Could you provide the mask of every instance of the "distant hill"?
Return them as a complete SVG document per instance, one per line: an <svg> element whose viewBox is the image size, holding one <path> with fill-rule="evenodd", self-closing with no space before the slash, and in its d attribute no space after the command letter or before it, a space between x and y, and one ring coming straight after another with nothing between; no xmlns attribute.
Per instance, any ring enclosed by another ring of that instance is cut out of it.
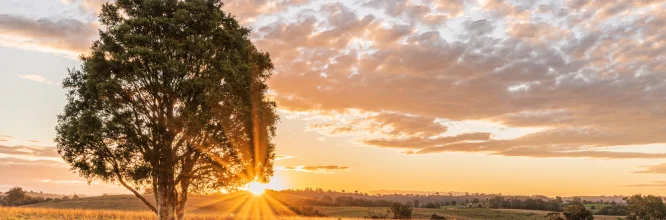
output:
<svg viewBox="0 0 666 220"><path fill-rule="evenodd" d="M76 195L81 198L85 197L89 197L83 194L59 194L47 193L39 192L29 191L25 193L31 197L41 197L45 199L49 198L53 199L58 198L62 198L66 196L70 197L70 198ZM7 193L5 192L0 192L0 197L4 196Z"/></svg>
<svg viewBox="0 0 666 220"><path fill-rule="evenodd" d="M405 190L387 190L384 189L380 190L374 190L367 192L370 194L407 194L428 195L434 194L445 195L463 195L467 193L463 192L456 192L452 191L448 192L432 191L425 191Z"/></svg>

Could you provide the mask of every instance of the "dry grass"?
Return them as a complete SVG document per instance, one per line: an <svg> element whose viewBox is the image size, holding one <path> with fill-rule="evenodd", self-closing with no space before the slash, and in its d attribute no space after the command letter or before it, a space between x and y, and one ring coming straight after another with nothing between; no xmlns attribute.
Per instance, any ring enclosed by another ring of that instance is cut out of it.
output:
<svg viewBox="0 0 666 220"><path fill-rule="evenodd" d="M14 207L0 207L0 219L4 220L35 219L53 220L58 219L68 220L91 219L107 220L124 219L135 219L139 220L146 219L154 219L154 214L150 212L121 211L101 210L64 209L35 208Z"/></svg>
<svg viewBox="0 0 666 220"><path fill-rule="evenodd" d="M24 207L0 207L0 220L151 220L157 218L152 212L144 211L95 210L75 209L60 209L46 208ZM427 219L433 212L451 219L463 220L482 219L538 220L543 218L547 212L539 211L517 210L466 209L416 209L414 214L416 219ZM336 208L324 210L333 216L346 216L341 218L336 217L328 218L290 217L286 216L278 217L274 216L266 219L297 220L320 220L343 219L348 220L355 219L359 219L371 209L359 207L340 207ZM192 220L228 220L235 219L230 216L222 216L218 214L208 213L187 213L185 219ZM604 220L615 220L618 216L595 216L595 219ZM379 211L384 209L375 208ZM239 219L248 219L246 218L236 218Z"/></svg>
<svg viewBox="0 0 666 220"><path fill-rule="evenodd" d="M151 220L156 218L152 212L142 211L125 211L103 210L64 209L39 208L17 207L0 207L0 220L85 220ZM226 217L212 214L186 214L186 219L191 220L221 220L234 219L229 216ZM317 218L295 217L274 217L270 219L292 220L329 219L339 219L337 218Z"/></svg>

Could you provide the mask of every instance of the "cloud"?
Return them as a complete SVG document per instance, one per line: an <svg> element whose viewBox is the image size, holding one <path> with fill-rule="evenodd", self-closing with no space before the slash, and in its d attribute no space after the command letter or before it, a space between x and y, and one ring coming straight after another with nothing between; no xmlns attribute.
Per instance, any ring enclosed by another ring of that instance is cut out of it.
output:
<svg viewBox="0 0 666 220"><path fill-rule="evenodd" d="M390 112L382 112L377 114L357 115L354 113L348 115L348 118L339 120L337 123L315 123L307 125L309 130L323 131L329 134L343 134L359 132L364 132L370 134L381 136L389 136L393 137L400 136L418 137L425 136L431 136L441 134L447 131L447 126L436 121L435 118L416 116Z"/></svg>
<svg viewBox="0 0 666 220"><path fill-rule="evenodd" d="M46 161L60 163L64 163L57 151L54 147L48 147L26 146L8 146L0 145L0 158L2 158L3 162L10 163L41 163Z"/></svg>
<svg viewBox="0 0 666 220"><path fill-rule="evenodd" d="M282 168L285 170L289 170L301 172L315 173L328 174L333 173L339 171L345 171L349 169L350 168L346 166L328 165L326 166L289 166Z"/></svg>
<svg viewBox="0 0 666 220"><path fill-rule="evenodd" d="M649 166L642 166L644 169L640 171L636 171L635 173L642 173L661 174L666 174L666 163L661 164Z"/></svg>
<svg viewBox="0 0 666 220"><path fill-rule="evenodd" d="M47 179L43 179L39 181L43 183L61 184L88 184L88 182L81 180L57 180Z"/></svg>
<svg viewBox="0 0 666 220"><path fill-rule="evenodd" d="M419 23L427 25L440 25L447 21L450 18L459 16L464 8L464 2L460 1L448 1L445 3L434 1L426 1L419 3L411 1L391 0L371 0L364 3L364 6L383 10L384 13L388 16L401 19L412 24Z"/></svg>
<svg viewBox="0 0 666 220"><path fill-rule="evenodd" d="M240 21L247 24L256 21L256 16L268 16L280 12L286 11L288 8L301 6L309 2L309 0L226 0L228 1L223 1L224 5L222 9L234 15Z"/></svg>
<svg viewBox="0 0 666 220"><path fill-rule="evenodd" d="M666 34L658 21L666 17L650 3L625 3L575 6L555 3L503 3L499 1L487 1L481 5L471 2L463 3L461 15L450 18L438 28L428 27L422 16L438 11L433 2L392 4L384 1L363 1L364 6L379 10L368 12L355 11L350 5L334 4L306 10L287 16L264 20L266 24L258 28L254 41L260 49L270 52L276 67L269 84L282 111L303 115L314 115L308 129L331 135L346 135L370 146L402 149L406 153L478 152L504 156L597 158L610 159L641 158L664 158L664 152L632 152L631 148L638 145L666 144L666 127L660 121L666 120L666 100L662 94L666 93L666 66L658 60L665 59L666 45L660 43ZM482 121L495 125L494 129L482 129L477 126L451 126L447 124L463 124L467 121ZM591 14L579 7L603 8L604 14ZM514 131L510 138L503 137L504 129ZM613 22L616 16L627 17L621 22ZM619 152L609 148L625 148Z"/></svg>
<svg viewBox="0 0 666 220"><path fill-rule="evenodd" d="M94 40L98 38L97 25L93 23L85 23L81 21L72 19L64 19L44 18L36 19L10 14L0 14L0 45L35 49L44 51L59 52L76 55L87 52L89 47Z"/></svg>
<svg viewBox="0 0 666 220"><path fill-rule="evenodd" d="M418 154L454 152L471 152L505 156L602 158L607 159L640 158L663 158L664 152L632 152L631 148L638 145L666 144L666 105L666 81L666 66L663 61L666 57L666 32L663 28L665 18L660 1L621 2L605 1L534 2L484 1L391 1L361 0L353 2L330 3L300 0L227 0L223 8L254 28L252 39L259 49L270 53L276 68L268 84L280 111L313 118L307 128L329 135L349 136L363 145L398 149L405 153ZM1 15L0 26L3 37L46 48L70 51L84 51L96 35L96 25L68 19L33 19L12 15ZM93 8L99 7L99 1L75 1ZM464 125L469 121L482 121L492 126ZM620 152L609 148L624 148Z"/></svg>
<svg viewBox="0 0 666 220"><path fill-rule="evenodd" d="M643 184L637 184L627 185L627 187L643 187L658 188L662 188L666 189L666 181L654 181L653 183Z"/></svg>
<svg viewBox="0 0 666 220"><path fill-rule="evenodd" d="M475 36L479 36L491 33L494 29L494 27L492 23L485 19L480 19L482 20L472 21L464 21L463 26L469 35Z"/></svg>
<svg viewBox="0 0 666 220"><path fill-rule="evenodd" d="M0 142L7 142L15 139L14 137L5 135L0 135Z"/></svg>
<svg viewBox="0 0 666 220"><path fill-rule="evenodd" d="M296 156L284 155L276 155L275 158L276 161L290 159L295 157Z"/></svg>
<svg viewBox="0 0 666 220"><path fill-rule="evenodd" d="M364 140L365 144L386 148L421 149L427 148L431 148L448 145L456 143L469 143L469 141L485 141L490 140L490 133L465 133L461 135L432 138L427 138L415 137L403 139L374 139Z"/></svg>
<svg viewBox="0 0 666 220"><path fill-rule="evenodd" d="M53 85L57 84L55 82L48 80L42 76L33 74L29 74L27 75L19 75L18 77L22 79L30 80L35 82L47 84Z"/></svg>

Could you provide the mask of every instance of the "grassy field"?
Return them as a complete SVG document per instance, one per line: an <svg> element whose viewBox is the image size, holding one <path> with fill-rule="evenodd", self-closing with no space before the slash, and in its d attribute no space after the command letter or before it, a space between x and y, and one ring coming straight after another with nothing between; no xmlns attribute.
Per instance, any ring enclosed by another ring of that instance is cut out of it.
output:
<svg viewBox="0 0 666 220"><path fill-rule="evenodd" d="M155 219L155 215L151 212L141 211L128 211L106 210L92 210L70 209L57 209L41 208L19 207L0 207L0 220L150 220ZM213 214L204 214L188 213L185 219L190 220L223 220L234 219L229 217L223 217ZM290 217L284 217L274 216L266 219L291 220L316 220L339 219L331 217L327 218ZM344 218L352 220L353 218Z"/></svg>
<svg viewBox="0 0 666 220"><path fill-rule="evenodd" d="M610 206L612 205L608 204L585 204L586 209L591 210L593 213L605 207ZM591 208L594 207L594 209Z"/></svg>
<svg viewBox="0 0 666 220"><path fill-rule="evenodd" d="M542 220L550 211L525 210L505 209L490 209L484 208L462 209L458 209L451 207L437 209L415 208L413 210L413 218L418 219L427 219L434 214L444 216L448 219L467 220L485 219L508 220ZM382 213L386 212L386 208L345 207L315 207L328 216L345 217L362 218L368 215L369 212ZM600 220L616 220L618 216L595 216L595 219Z"/></svg>
<svg viewBox="0 0 666 220"><path fill-rule="evenodd" d="M102 220L113 219L153 219L154 215L145 206L140 200L130 195L113 195L109 196L88 197L72 200L51 201L15 208L0 208L0 220L35 219L98 219ZM187 213L188 219L200 220L209 219L227 219L231 216L235 216L239 219L245 219L241 213L247 213L258 218L262 216L267 219L275 219L276 217L270 213L277 209L273 207L266 207L267 202L260 197L244 196L231 196L227 197L191 197L188 202ZM470 209L459 209L450 206L437 209L415 208L412 216L417 219L428 219L433 213L450 219L467 220L477 219L518 220L537 220L542 219L550 212L544 211L476 208ZM387 208L347 207L328 206L314 207L331 219L362 219L371 212L378 213L386 213ZM616 220L618 217L608 216L595 216L599 220ZM310 219L295 217L279 217L283 219ZM599 209L603 206L597 205L595 208Z"/></svg>
<svg viewBox="0 0 666 220"><path fill-rule="evenodd" d="M0 207L0 220L81 220L86 219L105 220L117 220L126 219L147 220L156 218L153 213L145 211L96 210L72 209L42 208L26 207ZM419 208L414 210L413 219L427 219L433 214L447 217L449 219L466 220L479 219L490 219L535 220L542 219L549 212L541 211L519 210L470 209L455 209L451 208L433 209L425 209ZM362 219L369 211L384 212L385 208L342 207L317 207L320 211L332 217L320 218L296 217L282 217L276 216L266 217L263 219L301 220L354 219ZM194 220L222 220L235 219L228 216L223 216L216 214L188 213L185 219ZM606 220L617 219L617 217L605 216L594 216L599 220Z"/></svg>

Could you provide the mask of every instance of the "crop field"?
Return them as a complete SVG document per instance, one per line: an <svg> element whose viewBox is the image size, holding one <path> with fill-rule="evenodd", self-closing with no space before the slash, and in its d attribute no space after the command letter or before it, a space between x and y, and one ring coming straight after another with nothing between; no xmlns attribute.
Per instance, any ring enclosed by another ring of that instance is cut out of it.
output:
<svg viewBox="0 0 666 220"><path fill-rule="evenodd" d="M123 219L154 219L155 217L138 199L129 195L115 195L111 196L88 197L75 200L66 200L45 202L21 207L0 207L0 220L44 219L48 220L63 219L96 219L100 220ZM320 218L315 218L291 216L284 216L266 215L266 211L259 209L251 209L239 208L234 204L247 203L247 201L241 198L192 197L188 205L186 219L198 220L219 219L245 219L249 218L260 219L283 219L287 220L296 219L361 219L372 214L387 214L387 208L377 207L370 208L363 207L317 206L313 207L328 217ZM499 209L476 208L460 209L450 206L437 209L419 208L414 208L412 216L415 219L427 219L434 214L446 217L448 219L469 220L476 219L537 220L542 219L550 212L544 211ZM595 219L606 220L614 220L618 217L610 216L595 216ZM242 210L251 215L239 217ZM388 217L393 217L389 213Z"/></svg>

